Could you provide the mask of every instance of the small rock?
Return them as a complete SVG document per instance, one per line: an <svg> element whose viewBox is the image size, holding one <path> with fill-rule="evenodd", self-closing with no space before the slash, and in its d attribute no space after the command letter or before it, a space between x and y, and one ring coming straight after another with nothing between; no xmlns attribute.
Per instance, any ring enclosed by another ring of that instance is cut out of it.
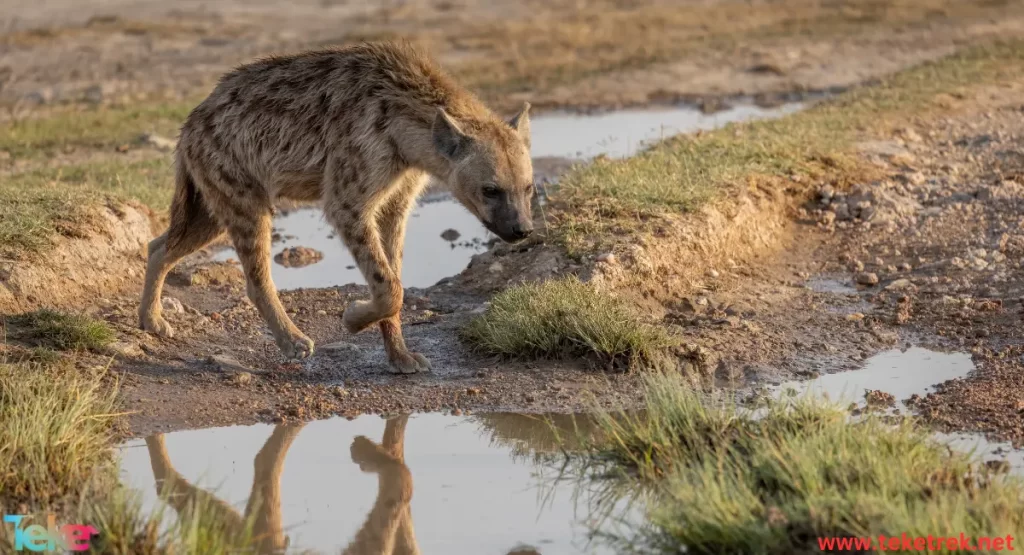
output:
<svg viewBox="0 0 1024 555"><path fill-rule="evenodd" d="M315 249L299 246L301 247L290 247L285 249L274 257L275 262L285 267L302 267L317 263L323 259L323 254Z"/></svg>
<svg viewBox="0 0 1024 555"><path fill-rule="evenodd" d="M893 281L885 287L885 290L899 291L913 288L914 284L910 280L905 278L901 278Z"/></svg>
<svg viewBox="0 0 1024 555"><path fill-rule="evenodd" d="M504 270L503 265L499 262L496 261L489 266L488 271L492 273L500 273Z"/></svg>
<svg viewBox="0 0 1024 555"><path fill-rule="evenodd" d="M863 313L853 313L846 316L847 321L859 321L864 320L865 316Z"/></svg>
<svg viewBox="0 0 1024 555"><path fill-rule="evenodd" d="M471 387L466 389L466 393L470 395L478 395L482 392L479 388Z"/></svg>
<svg viewBox="0 0 1024 555"><path fill-rule="evenodd" d="M343 398L348 397L349 393L344 387L339 385L340 386L335 386L331 388L332 393L339 398Z"/></svg>
<svg viewBox="0 0 1024 555"><path fill-rule="evenodd" d="M866 401L869 406L894 406L896 401L895 397L891 394L880 390L866 390L864 395Z"/></svg>
<svg viewBox="0 0 1024 555"><path fill-rule="evenodd" d="M321 316L325 316L327 315L327 311L323 309L320 309L316 311L316 315Z"/></svg>
<svg viewBox="0 0 1024 555"><path fill-rule="evenodd" d="M452 413L455 416L461 416L464 414L463 413L462 409L458 408L457 408L453 410Z"/></svg>
<svg viewBox="0 0 1024 555"><path fill-rule="evenodd" d="M445 229L441 234L441 238L447 241L453 242L459 239L461 235L457 230L453 229Z"/></svg>
<svg viewBox="0 0 1024 555"><path fill-rule="evenodd" d="M908 142L918 143L922 141L922 137L913 129L908 127L898 130L897 134L903 139Z"/></svg>
<svg viewBox="0 0 1024 555"><path fill-rule="evenodd" d="M252 382L253 378L252 374L247 371L239 371L231 375L230 381L231 383L237 385L246 385Z"/></svg>
<svg viewBox="0 0 1024 555"><path fill-rule="evenodd" d="M177 144L175 140L167 138L151 133L147 133L140 136L139 141L140 142L145 145L162 151L171 151L175 149Z"/></svg>
<svg viewBox="0 0 1024 555"><path fill-rule="evenodd" d="M176 313L184 313L185 311L183 304L178 300L174 298L170 297L163 297L161 303L164 310L169 312Z"/></svg>
<svg viewBox="0 0 1024 555"><path fill-rule="evenodd" d="M864 270L865 266L863 262L857 259L852 259L848 266L851 271L856 272L861 272Z"/></svg>
<svg viewBox="0 0 1024 555"><path fill-rule="evenodd" d="M868 286L873 286L879 283L879 279L876 273L870 272L861 272L855 276L855 280L857 284Z"/></svg>
<svg viewBox="0 0 1024 555"><path fill-rule="evenodd" d="M107 347L112 351L124 357L133 358L143 357L145 354L140 345L134 342L116 342Z"/></svg>
<svg viewBox="0 0 1024 555"><path fill-rule="evenodd" d="M207 358L207 362L213 365L223 372L248 372L249 369L234 358L229 355L221 354L212 355Z"/></svg>
<svg viewBox="0 0 1024 555"><path fill-rule="evenodd" d="M706 272L709 278L718 278L720 274L717 270L713 269L710 269Z"/></svg>
<svg viewBox="0 0 1024 555"><path fill-rule="evenodd" d="M608 252L610 253L604 253L597 256L596 259L597 262L612 265L617 265L617 258L614 253Z"/></svg>

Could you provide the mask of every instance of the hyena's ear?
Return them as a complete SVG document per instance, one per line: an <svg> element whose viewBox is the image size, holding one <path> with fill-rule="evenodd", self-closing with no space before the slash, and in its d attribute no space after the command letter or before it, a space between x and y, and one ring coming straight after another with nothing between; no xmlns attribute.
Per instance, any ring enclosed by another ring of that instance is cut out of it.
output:
<svg viewBox="0 0 1024 555"><path fill-rule="evenodd" d="M520 112L509 120L509 125L516 131L529 150L531 141L530 138L530 128L529 111L531 106L529 102L525 102Z"/></svg>
<svg viewBox="0 0 1024 555"><path fill-rule="evenodd" d="M435 147L445 158L453 161L462 158L466 153L471 139L463 133L457 122L442 108L438 108L432 127L432 140Z"/></svg>

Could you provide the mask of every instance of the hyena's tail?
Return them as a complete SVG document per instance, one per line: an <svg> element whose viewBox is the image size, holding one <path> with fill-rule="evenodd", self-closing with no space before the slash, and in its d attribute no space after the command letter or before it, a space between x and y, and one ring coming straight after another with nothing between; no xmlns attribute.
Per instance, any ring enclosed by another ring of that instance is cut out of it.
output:
<svg viewBox="0 0 1024 555"><path fill-rule="evenodd" d="M207 235L204 231L220 227L207 207L202 194L197 186L194 178L183 159L179 156L176 165L176 183L170 211L170 224L167 233L167 249L173 250L192 242L192 239Z"/></svg>

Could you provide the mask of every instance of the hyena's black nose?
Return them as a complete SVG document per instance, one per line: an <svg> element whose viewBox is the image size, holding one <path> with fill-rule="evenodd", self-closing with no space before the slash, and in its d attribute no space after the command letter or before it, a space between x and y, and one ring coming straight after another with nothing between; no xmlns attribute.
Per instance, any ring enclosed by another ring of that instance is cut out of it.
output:
<svg viewBox="0 0 1024 555"><path fill-rule="evenodd" d="M519 240L524 239L534 232L532 226L526 227L520 224L515 224L512 229L512 233L515 240Z"/></svg>

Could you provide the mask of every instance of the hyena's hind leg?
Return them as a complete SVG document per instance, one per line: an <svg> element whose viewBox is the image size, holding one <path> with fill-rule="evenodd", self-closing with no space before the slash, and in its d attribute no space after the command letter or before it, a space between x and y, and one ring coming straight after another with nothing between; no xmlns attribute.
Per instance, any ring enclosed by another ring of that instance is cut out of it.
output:
<svg viewBox="0 0 1024 555"><path fill-rule="evenodd" d="M304 335L294 324L286 313L271 277L271 244L273 207L263 188L257 182L247 183L237 182L222 174L219 180L209 176L211 187L207 187L207 197L214 214L226 227L246 276L247 294L270 329L281 352L287 358L305 358L313 354L314 347L313 341Z"/></svg>
<svg viewBox="0 0 1024 555"><path fill-rule="evenodd" d="M420 192L426 183L427 175L411 169L399 179L394 190L382 206L377 215L377 225L382 237L382 242L394 275L401 276L405 233L409 215ZM429 361L421 354L409 351L403 337L399 313L378 322L389 361L393 369L400 373L413 373L431 368Z"/></svg>
<svg viewBox="0 0 1024 555"><path fill-rule="evenodd" d="M144 330L166 337L173 337L173 329L162 316L161 294L166 275L179 260L208 244L223 232L223 228L207 209L192 177L179 161L177 172L177 185L170 213L171 220L167 232L151 241L148 248L148 256L144 287L139 311L140 325Z"/></svg>

